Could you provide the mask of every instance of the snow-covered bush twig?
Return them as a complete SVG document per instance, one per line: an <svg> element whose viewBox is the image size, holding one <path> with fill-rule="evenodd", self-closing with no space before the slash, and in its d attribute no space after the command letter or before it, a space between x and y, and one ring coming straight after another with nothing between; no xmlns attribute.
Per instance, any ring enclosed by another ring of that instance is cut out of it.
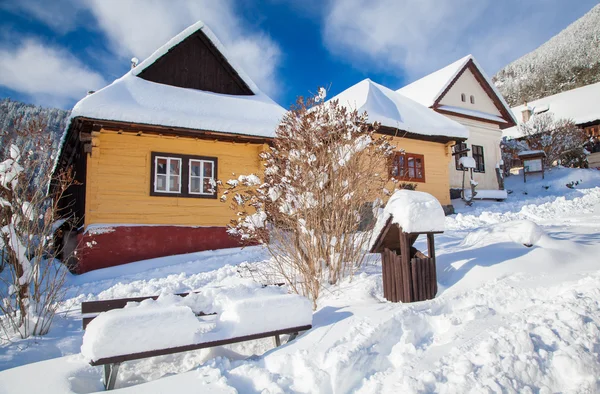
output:
<svg viewBox="0 0 600 394"><path fill-rule="evenodd" d="M10 144L0 152L0 249L4 268L0 275L0 327L7 340L17 335L23 338L33 335L43 335L47 333L58 306L63 296L63 288L66 272L65 268L55 262L55 258L61 251L54 242L54 238L59 210L59 200L73 182L73 178L69 172L61 173L52 180L52 161L48 160L44 150L51 148L50 135L46 130L44 123L38 117L18 126ZM46 193L49 182L53 183L52 192ZM26 145L30 150L23 150Z"/></svg>
<svg viewBox="0 0 600 394"><path fill-rule="evenodd" d="M524 136L522 139L525 144L513 144L518 151L527 150L543 150L546 155L545 163L548 167L557 164L569 167L582 167L586 161L583 147L586 140L586 136L585 132L578 128L572 120L566 119L557 119L552 112L543 112L545 113L535 114L526 122L519 125L520 131Z"/></svg>
<svg viewBox="0 0 600 394"><path fill-rule="evenodd" d="M299 98L295 106L286 114L277 130L273 146L260 154L264 164L264 182L256 176L243 177L227 182L228 188L221 199L232 201L232 208L238 212L238 218L232 222L229 232L247 242L265 244L271 255L275 269L296 292L312 298L314 307L323 281L335 284L340 278L352 274L361 264L367 252L365 248L370 232L359 232L361 220L373 201L380 201L388 181L388 169L394 148L387 137L376 135L378 124L369 124L366 113L362 114L339 105L336 101L324 102L325 90L320 88L317 96L306 100Z"/></svg>

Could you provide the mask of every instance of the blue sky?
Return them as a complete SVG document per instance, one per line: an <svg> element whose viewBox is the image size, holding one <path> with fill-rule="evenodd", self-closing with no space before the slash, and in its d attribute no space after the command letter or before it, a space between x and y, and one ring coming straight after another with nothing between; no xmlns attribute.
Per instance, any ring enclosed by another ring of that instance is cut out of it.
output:
<svg viewBox="0 0 600 394"><path fill-rule="evenodd" d="M597 4L599 0L418 0L262 0L0 0L0 97L8 97L45 106L70 107L89 90L97 90L127 72L131 57L136 56L141 60L180 31L200 19L210 26L235 59L263 90L284 107L288 107L297 96L316 91L317 86L328 86L330 97L367 77L395 89L446 65L469 53L474 54L490 76L498 69L540 45Z"/></svg>

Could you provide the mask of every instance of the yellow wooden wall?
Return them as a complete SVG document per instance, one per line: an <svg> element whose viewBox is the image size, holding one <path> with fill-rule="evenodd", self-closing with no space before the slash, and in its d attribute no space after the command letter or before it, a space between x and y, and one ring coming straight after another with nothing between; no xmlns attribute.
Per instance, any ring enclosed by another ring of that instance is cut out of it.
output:
<svg viewBox="0 0 600 394"><path fill-rule="evenodd" d="M92 153L88 160L86 186L86 207L85 226L96 223L109 224L153 224L215 226L225 226L235 216L228 203L223 203L216 199L150 196L151 174L151 152L213 156L218 158L218 179L226 181L242 174L260 174L262 170L258 155L266 147L262 144L236 143L144 134L140 136L129 133L118 134L112 131L103 130L94 133ZM393 137L393 144L409 153L424 154L426 183L417 183L417 190L431 193L443 204L450 204L448 164L452 158L448 145L403 138Z"/></svg>
<svg viewBox="0 0 600 394"><path fill-rule="evenodd" d="M417 191L423 191L431 194L439 200L442 205L447 205L451 204L449 193L449 163L452 159L450 147L453 143L446 144L430 142L398 137L393 137L391 144L396 146L397 150L403 149L405 152L424 155L425 175L425 183L407 181L405 182L417 184Z"/></svg>
<svg viewBox="0 0 600 394"><path fill-rule="evenodd" d="M218 179L226 181L242 174L258 174L261 170L258 155L265 146L261 144L237 143L145 134L139 136L129 133L118 134L112 131L102 130L94 134L92 153L88 158L86 186L86 207L85 226L95 223L112 224L158 224L212 226L225 226L235 216L228 203L223 203L216 199L153 196L149 195L151 184L151 152L212 156L218 158Z"/></svg>

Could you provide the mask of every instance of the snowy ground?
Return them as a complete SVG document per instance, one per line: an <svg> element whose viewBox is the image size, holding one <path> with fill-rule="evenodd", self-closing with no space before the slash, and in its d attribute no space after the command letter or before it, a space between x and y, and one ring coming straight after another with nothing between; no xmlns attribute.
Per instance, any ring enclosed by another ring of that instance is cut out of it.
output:
<svg viewBox="0 0 600 394"><path fill-rule="evenodd" d="M600 392L600 171L559 169L546 173L546 180L532 178L525 185L520 177L507 178L507 189L512 190L506 203L478 201L470 208L455 200L458 214L446 218L446 232L436 238L438 281L441 289L434 300L411 304L391 304L382 299L381 269L376 257L353 280L325 290L313 318L313 329L287 345L273 350L271 339L126 363L122 365L116 387L122 393L197 392L249 393L312 392L332 393L429 392L523 392L528 393L575 392ZM90 368L79 354L83 334L78 313L81 301L194 290L204 287L247 283L246 267L253 267L268 257L257 247L200 253L142 262L69 277L68 303L45 338L4 344L0 350L0 393L88 393L102 390L99 368ZM580 181L572 190L564 185L573 181ZM416 246L424 251L424 240L418 240Z"/></svg>

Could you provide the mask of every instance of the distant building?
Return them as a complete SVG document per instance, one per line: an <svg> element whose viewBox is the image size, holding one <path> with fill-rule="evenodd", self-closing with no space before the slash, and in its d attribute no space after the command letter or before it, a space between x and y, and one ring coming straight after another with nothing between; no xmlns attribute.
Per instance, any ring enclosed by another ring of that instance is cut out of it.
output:
<svg viewBox="0 0 600 394"><path fill-rule="evenodd" d="M469 137L465 142L454 147L455 155L449 166L449 181L451 189L457 190L462 187L463 173L459 161L462 156L471 156L475 161L474 179L478 184L478 189L498 190L499 186L496 174L496 168L501 160L500 144L502 137L502 130L514 126L517 122L507 103L472 55L469 55L396 91L397 92L467 127L469 131Z"/></svg>
<svg viewBox="0 0 600 394"><path fill-rule="evenodd" d="M519 124L527 122L532 115L548 112L552 113L556 119L570 119L590 136L600 136L600 82L546 97L514 107L511 109ZM510 139L524 137L518 126L504 129L503 136Z"/></svg>

